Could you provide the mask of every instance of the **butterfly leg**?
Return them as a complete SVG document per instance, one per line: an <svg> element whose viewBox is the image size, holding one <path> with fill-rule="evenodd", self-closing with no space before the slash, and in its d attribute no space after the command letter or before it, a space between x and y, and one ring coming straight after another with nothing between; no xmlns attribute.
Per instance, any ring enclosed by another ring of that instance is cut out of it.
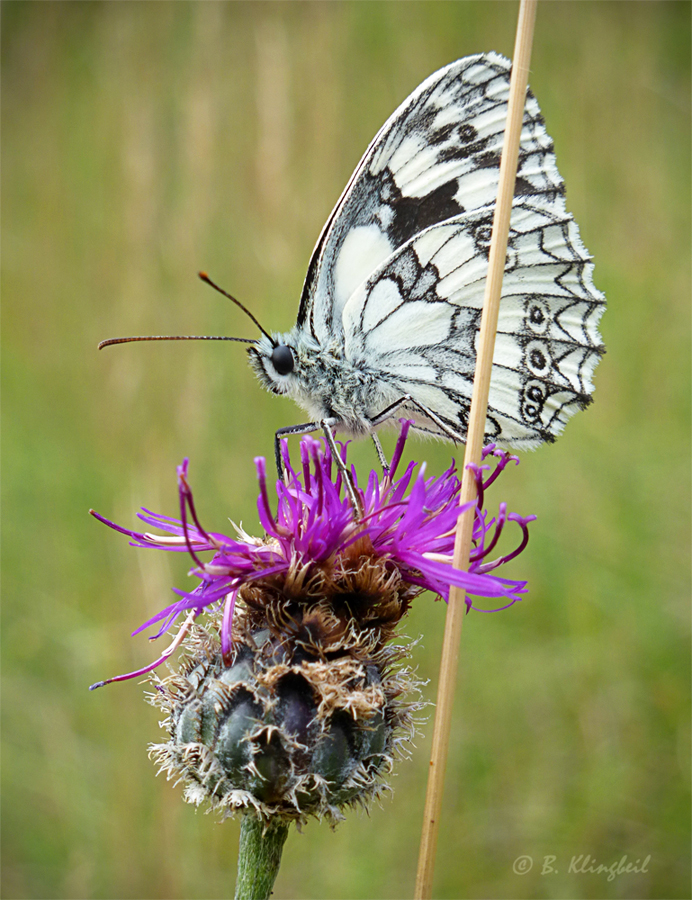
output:
<svg viewBox="0 0 692 900"><path fill-rule="evenodd" d="M371 437L377 453L379 461L383 471L384 476L389 476L389 465L381 444L375 432L371 432Z"/></svg>
<svg viewBox="0 0 692 900"><path fill-rule="evenodd" d="M324 431L326 441L330 448L333 459L342 475L347 492L356 515L357 520L361 518L363 514L363 506L361 501L357 494L351 473L342 459L334 440L332 429L339 420L330 418L321 420L320 424Z"/></svg>
<svg viewBox="0 0 692 900"><path fill-rule="evenodd" d="M382 411L376 416L370 420L370 426L375 427L392 417L401 406L407 403L416 408L428 418L446 435L455 442L464 442L465 438L451 428L438 416L430 409L413 398L409 395L404 395Z"/></svg>
<svg viewBox="0 0 692 900"><path fill-rule="evenodd" d="M298 425L285 427L278 430L275 434L275 460L277 472L279 479L283 482L284 474L283 465L281 457L281 447L280 443L282 438L292 435L301 435L318 431L322 424L318 422L311 422Z"/></svg>
<svg viewBox="0 0 692 900"><path fill-rule="evenodd" d="M346 489L356 514L360 518L363 512L362 503L356 492L352 477L341 457L336 446L332 432L333 427L338 424L339 420L335 418L326 418L320 421L285 427L278 430L275 435L275 457L277 472L280 480L283 480L284 474L280 443L281 439L290 435L301 435L314 432L322 428L333 458L342 475Z"/></svg>

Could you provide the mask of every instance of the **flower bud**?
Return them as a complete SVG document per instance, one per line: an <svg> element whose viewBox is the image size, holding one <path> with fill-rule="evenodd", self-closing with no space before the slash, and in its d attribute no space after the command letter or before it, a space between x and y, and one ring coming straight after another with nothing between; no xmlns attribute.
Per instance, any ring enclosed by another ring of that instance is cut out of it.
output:
<svg viewBox="0 0 692 900"><path fill-rule="evenodd" d="M261 815L303 820L310 815L338 820L342 806L370 801L388 788L383 781L404 741L412 739L414 728L413 714L422 704L402 700L402 694L418 690L419 684L407 668L392 665L407 653L406 648L389 645L375 648L353 627L327 659L320 641L310 648L266 627L256 628L257 616L242 607L235 613L239 634L227 663L223 658L218 628L195 628L184 642L189 656L181 671L157 683L151 702L166 711L170 741L151 747L151 754L170 777L185 781L185 799L198 805L206 800L225 815L251 807ZM314 635L325 625L318 606L310 611Z"/></svg>

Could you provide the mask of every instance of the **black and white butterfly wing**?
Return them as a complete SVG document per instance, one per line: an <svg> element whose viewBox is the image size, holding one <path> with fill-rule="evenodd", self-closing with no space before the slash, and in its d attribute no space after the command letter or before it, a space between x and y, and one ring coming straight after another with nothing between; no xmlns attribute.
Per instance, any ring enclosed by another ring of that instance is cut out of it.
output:
<svg viewBox="0 0 692 900"><path fill-rule="evenodd" d="M352 294L343 311L345 354L356 366L377 370L379 380L387 383L389 397L409 395L420 405L404 407L427 431L442 433L435 423L420 414L420 406L431 409L453 433L466 436L487 267L486 222L493 209L486 207L428 228L398 249ZM571 415L590 401L592 373L601 353L597 324L604 304L592 283L592 263L578 236L576 225L567 214L536 205L526 198L516 198L514 204L493 365L485 438L525 449L556 438Z"/></svg>
<svg viewBox="0 0 692 900"><path fill-rule="evenodd" d="M465 435L479 321L509 93L510 62L492 53L459 60L430 76L390 117L366 151L324 228L309 265L297 325L325 348L336 344L348 359L373 373L395 393L409 394L437 414L456 434ZM563 202L563 184L537 102L529 92L525 108L508 258L491 387L488 436L513 445L530 446L558 435L570 414L588 402L592 373L602 349L596 325L604 304L591 279L592 265Z"/></svg>
<svg viewBox="0 0 692 900"><path fill-rule="evenodd" d="M510 63L496 53L463 58L432 74L400 106L378 132L354 172L323 229L311 259L301 299L298 324L307 328L322 345L340 328L340 315L349 296L394 250L423 229L464 212L492 204L496 197L508 96ZM517 189L551 198L562 193L563 187L537 105L531 96L526 107Z"/></svg>

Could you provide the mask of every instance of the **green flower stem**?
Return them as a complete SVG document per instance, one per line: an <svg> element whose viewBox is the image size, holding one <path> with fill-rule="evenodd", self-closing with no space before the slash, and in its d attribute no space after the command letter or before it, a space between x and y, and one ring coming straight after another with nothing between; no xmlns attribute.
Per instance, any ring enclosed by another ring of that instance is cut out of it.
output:
<svg viewBox="0 0 692 900"><path fill-rule="evenodd" d="M239 846L238 867L235 900L267 900L270 896L280 866L282 851L289 829L289 823L283 820L277 819L266 825L254 814L248 813L242 817Z"/></svg>

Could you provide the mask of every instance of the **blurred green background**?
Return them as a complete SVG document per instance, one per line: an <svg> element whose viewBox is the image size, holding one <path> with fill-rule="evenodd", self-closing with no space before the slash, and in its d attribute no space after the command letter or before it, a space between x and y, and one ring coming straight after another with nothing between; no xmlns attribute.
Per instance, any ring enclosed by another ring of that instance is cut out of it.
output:
<svg viewBox="0 0 692 900"><path fill-rule="evenodd" d="M425 76L458 56L493 49L511 56L517 9L514 2L176 3L6 3L2 3L3 495L3 896L7 898L220 898L232 895L239 828L194 811L153 771L145 745L160 738L156 715L135 682L88 694L89 683L148 663L154 648L128 633L171 598L170 586L184 586L188 562L180 556L140 552L87 516L89 506L129 527L139 506L176 515L175 467L186 454L202 522L223 531L229 516L256 532L254 455L271 455L274 429L301 420L291 403L264 394L247 368L243 348L225 344L150 344L95 351L99 339L124 334L255 334L250 322L195 277L202 268L251 307L272 331L292 326L308 257L323 223L365 147L387 116ZM528 455L488 498L539 515L528 550L512 571L530 580L531 596L509 612L466 619L435 883L439 898L689 898L690 100L690 4L681 2L540 3L530 79L555 142L569 206L596 261L595 281L609 299L601 330L609 351L596 372L595 404L571 422L557 444ZM411 761L399 767L394 797L368 816L353 814L334 833L316 821L288 838L276 898L394 898L412 896L432 724ZM422 596L406 625L408 634L424 636L415 658L434 700L445 607ZM589 854L597 864L650 859L644 874L615 877L568 871L571 858ZM411 442L410 450L436 473L449 463L450 445ZM373 465L372 447L362 441L353 457L363 469ZM513 861L524 854L535 860L528 875L514 874ZM557 871L541 874L546 855Z"/></svg>

